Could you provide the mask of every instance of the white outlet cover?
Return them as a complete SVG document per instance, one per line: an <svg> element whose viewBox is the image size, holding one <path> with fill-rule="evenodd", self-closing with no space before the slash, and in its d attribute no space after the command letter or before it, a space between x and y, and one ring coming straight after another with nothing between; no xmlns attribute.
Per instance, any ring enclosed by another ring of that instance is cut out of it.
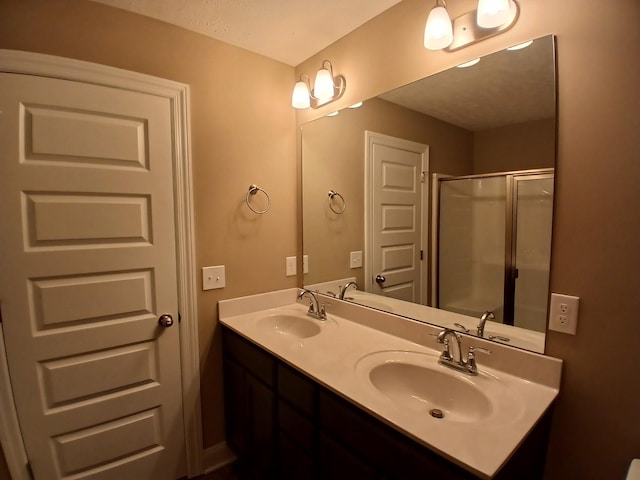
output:
<svg viewBox="0 0 640 480"><path fill-rule="evenodd" d="M549 311L549 330L575 335L577 327L579 304L579 297L553 293L552 292Z"/></svg>

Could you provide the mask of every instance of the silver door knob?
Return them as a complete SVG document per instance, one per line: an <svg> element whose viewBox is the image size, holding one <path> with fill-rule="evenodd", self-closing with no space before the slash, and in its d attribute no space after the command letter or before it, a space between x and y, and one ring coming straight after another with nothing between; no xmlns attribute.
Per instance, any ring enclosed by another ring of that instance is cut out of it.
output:
<svg viewBox="0 0 640 480"><path fill-rule="evenodd" d="M159 325L166 328L170 327L173 325L174 321L171 315L169 314L164 314L159 317L158 322Z"/></svg>
<svg viewBox="0 0 640 480"><path fill-rule="evenodd" d="M385 277L381 275L377 275L375 279L376 283L381 284L385 282L386 280L386 278Z"/></svg>

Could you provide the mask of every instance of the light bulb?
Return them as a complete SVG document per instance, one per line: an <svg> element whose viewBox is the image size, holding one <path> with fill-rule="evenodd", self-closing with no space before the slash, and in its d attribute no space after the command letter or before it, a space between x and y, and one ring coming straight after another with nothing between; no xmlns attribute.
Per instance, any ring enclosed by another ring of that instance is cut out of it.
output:
<svg viewBox="0 0 640 480"><path fill-rule="evenodd" d="M326 100L331 99L334 95L334 85L332 76L330 71L322 67L317 73L315 79L313 93L314 97L320 100Z"/></svg>
<svg viewBox="0 0 640 480"><path fill-rule="evenodd" d="M436 6L430 12L425 26L424 41L425 48L432 50L437 50L445 48L451 44L453 39L452 23L446 8L442 6Z"/></svg>
<svg viewBox="0 0 640 480"><path fill-rule="evenodd" d="M291 103L293 108L300 109L305 109L310 107L310 99L308 87L306 83L301 80L296 83L293 90Z"/></svg>
<svg viewBox="0 0 640 480"><path fill-rule="evenodd" d="M510 13L510 4L509 0L478 0L477 17L477 24L482 28L496 28L508 21Z"/></svg>

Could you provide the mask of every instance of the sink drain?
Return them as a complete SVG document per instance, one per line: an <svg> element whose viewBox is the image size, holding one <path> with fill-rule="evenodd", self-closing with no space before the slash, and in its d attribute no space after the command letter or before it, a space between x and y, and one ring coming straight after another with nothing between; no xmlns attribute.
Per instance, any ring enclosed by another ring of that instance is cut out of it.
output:
<svg viewBox="0 0 640 480"><path fill-rule="evenodd" d="M444 413L439 409L435 409L435 408L430 410L430 415L435 418L440 419L444 418Z"/></svg>

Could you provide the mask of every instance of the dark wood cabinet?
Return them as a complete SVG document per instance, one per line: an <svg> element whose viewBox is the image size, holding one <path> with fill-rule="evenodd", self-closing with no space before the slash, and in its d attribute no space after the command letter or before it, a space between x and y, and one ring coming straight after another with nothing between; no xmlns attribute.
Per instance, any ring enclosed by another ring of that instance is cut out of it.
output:
<svg viewBox="0 0 640 480"><path fill-rule="evenodd" d="M464 480L478 478L466 470L436 454L305 375L229 329L223 326L225 410L227 441L239 458L241 475L246 478L318 479L403 479ZM547 437L548 414L540 423L495 478L502 479L542 479Z"/></svg>

